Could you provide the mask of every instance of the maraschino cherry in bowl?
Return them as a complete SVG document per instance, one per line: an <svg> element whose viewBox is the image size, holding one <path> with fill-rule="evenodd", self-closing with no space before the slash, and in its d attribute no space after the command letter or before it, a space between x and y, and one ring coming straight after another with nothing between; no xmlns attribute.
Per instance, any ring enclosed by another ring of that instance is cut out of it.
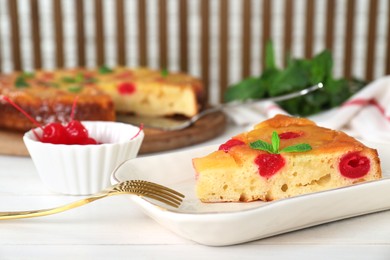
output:
<svg viewBox="0 0 390 260"><path fill-rule="evenodd" d="M118 122L86 121L81 122L73 120L66 124L53 123L33 129L24 134L23 139L41 179L44 184L52 191L72 195L86 195L98 192L110 185L110 175L113 170L124 161L135 158L139 151L144 135L142 128L131 125Z"/></svg>

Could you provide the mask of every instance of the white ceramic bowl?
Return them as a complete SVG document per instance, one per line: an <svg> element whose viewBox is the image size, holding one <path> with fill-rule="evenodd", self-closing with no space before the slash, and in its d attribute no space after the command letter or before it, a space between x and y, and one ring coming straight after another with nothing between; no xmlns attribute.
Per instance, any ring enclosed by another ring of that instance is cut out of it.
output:
<svg viewBox="0 0 390 260"><path fill-rule="evenodd" d="M142 130L135 138L131 140L139 131L138 127L127 124L115 122L82 122L91 137L101 144L95 145L71 145L44 143L38 140L32 130L25 133L23 139L42 181L49 189L55 192L72 195L86 195L98 192L110 185L110 174L117 166L126 160L137 157L144 135ZM35 128L36 133L41 134L42 130L39 128Z"/></svg>

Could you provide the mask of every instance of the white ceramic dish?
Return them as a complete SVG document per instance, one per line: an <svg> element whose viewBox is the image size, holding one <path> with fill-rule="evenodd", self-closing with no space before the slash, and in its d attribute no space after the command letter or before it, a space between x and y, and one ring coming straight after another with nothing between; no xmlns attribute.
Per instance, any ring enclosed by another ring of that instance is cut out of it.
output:
<svg viewBox="0 0 390 260"><path fill-rule="evenodd" d="M85 121L83 124L88 131L90 137L92 137L101 144L97 145L72 145L45 143L38 141L32 129L25 134L23 139L41 179L47 188L55 192L72 195L89 195L100 191L110 185L110 174L119 164L125 161L136 157L142 142L144 135L142 131L137 135L140 129L135 126L127 124L115 122ZM38 128L33 130L39 135L42 133L42 129Z"/></svg>
<svg viewBox="0 0 390 260"><path fill-rule="evenodd" d="M173 188L187 195L181 207L176 209L161 205L154 201L135 196L130 196L144 211L148 215L164 226L183 237L205 245L218 246L237 244L255 240L324 223L389 209L390 209L390 174L384 168L384 175L383 179L353 186L294 197L273 202L227 203L206 204L201 202L196 198L194 190L195 181L191 158L204 155L216 149L215 146L168 154L139 158L126 162L113 174L111 179L113 183L120 181L132 179L143 179L153 181Z"/></svg>

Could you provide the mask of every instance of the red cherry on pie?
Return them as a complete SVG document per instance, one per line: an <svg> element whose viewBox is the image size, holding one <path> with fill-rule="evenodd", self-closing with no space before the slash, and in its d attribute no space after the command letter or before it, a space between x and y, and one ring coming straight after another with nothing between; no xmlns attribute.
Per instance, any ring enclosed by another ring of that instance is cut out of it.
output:
<svg viewBox="0 0 390 260"><path fill-rule="evenodd" d="M341 175L348 178L360 178L364 176L369 172L370 168L370 161L367 157L359 155L359 153L357 152L352 152L345 155L340 159L339 168Z"/></svg>
<svg viewBox="0 0 390 260"><path fill-rule="evenodd" d="M260 176L267 178L271 177L281 169L285 164L285 159L279 154L264 153L259 155L255 158L255 163L257 164L259 171Z"/></svg>
<svg viewBox="0 0 390 260"><path fill-rule="evenodd" d="M129 95L133 94L136 90L136 87L134 83L128 82L122 82L124 83L120 83L117 88L119 93L122 95Z"/></svg>
<svg viewBox="0 0 390 260"><path fill-rule="evenodd" d="M244 142L237 139L231 139L224 143L225 144L220 145L219 150L224 150L222 151L228 152L232 147L240 145L244 145L245 144Z"/></svg>
<svg viewBox="0 0 390 260"><path fill-rule="evenodd" d="M288 139L292 139L297 138L303 135L303 133L301 132L283 132L285 133L280 133L279 136L280 139L284 140Z"/></svg>

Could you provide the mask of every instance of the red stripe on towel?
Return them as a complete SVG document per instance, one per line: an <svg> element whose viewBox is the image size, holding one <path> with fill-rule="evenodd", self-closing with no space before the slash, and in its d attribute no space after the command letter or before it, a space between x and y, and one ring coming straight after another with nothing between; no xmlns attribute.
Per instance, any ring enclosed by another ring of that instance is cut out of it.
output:
<svg viewBox="0 0 390 260"><path fill-rule="evenodd" d="M370 99L353 99L355 100L351 100L346 102L341 106L357 105L362 105L360 106L367 105L370 101Z"/></svg>
<svg viewBox="0 0 390 260"><path fill-rule="evenodd" d="M356 99L345 102L342 106L344 107L345 106L355 105L362 106L371 105L375 107L379 110L380 114L388 120L390 120L390 117L388 117L386 116L384 107L379 104L379 102L374 98L370 98L372 99Z"/></svg>
<svg viewBox="0 0 390 260"><path fill-rule="evenodd" d="M370 99L370 100L369 104L374 106L379 110L382 115L386 117L385 112L384 106L383 108L376 99Z"/></svg>

